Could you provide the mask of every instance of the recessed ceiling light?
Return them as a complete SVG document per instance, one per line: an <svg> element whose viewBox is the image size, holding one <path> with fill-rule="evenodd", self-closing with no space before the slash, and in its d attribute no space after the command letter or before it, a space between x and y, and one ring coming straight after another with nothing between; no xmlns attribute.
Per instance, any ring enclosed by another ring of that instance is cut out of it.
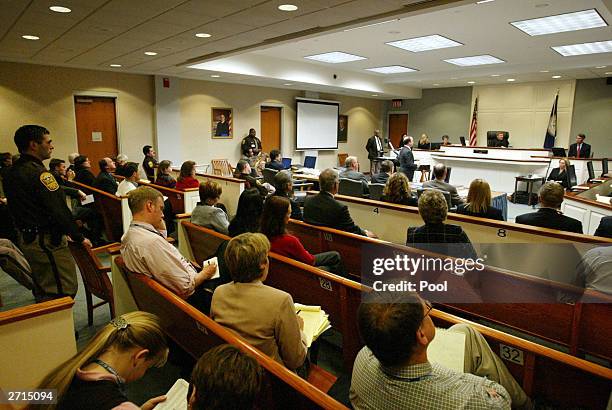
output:
<svg viewBox="0 0 612 410"><path fill-rule="evenodd" d="M603 74L608 75L612 75L612 72L606 72Z"/></svg>
<svg viewBox="0 0 612 410"><path fill-rule="evenodd" d="M540 70L540 73L547 73L550 71L548 70Z"/></svg>
<svg viewBox="0 0 612 410"><path fill-rule="evenodd" d="M196 33L195 36L199 38L207 38L211 37L211 34L205 33Z"/></svg>
<svg viewBox="0 0 612 410"><path fill-rule="evenodd" d="M488 3L493 1L495 0L480 0L475 3L477 4L481 4Z"/></svg>
<svg viewBox="0 0 612 410"><path fill-rule="evenodd" d="M510 82L514 82L517 81L513 78L509 78L505 81Z"/></svg>
<svg viewBox="0 0 612 410"><path fill-rule="evenodd" d="M598 66L594 68L598 69L602 69L607 67L605 66Z"/></svg>
<svg viewBox="0 0 612 410"><path fill-rule="evenodd" d="M441 84L435 83L434 82L433 86L438 86Z"/></svg>
<svg viewBox="0 0 612 410"><path fill-rule="evenodd" d="M375 97L379 96L377 95L379 94L373 94L370 96Z"/></svg>
<svg viewBox="0 0 612 410"><path fill-rule="evenodd" d="M158 54L157 52L147 51L145 52L144 53L144 54L150 56L154 56Z"/></svg>
<svg viewBox="0 0 612 410"><path fill-rule="evenodd" d="M304 57L304 58L333 64L349 62L363 60L367 58L343 52L336 51L332 52L314 55Z"/></svg>
<svg viewBox="0 0 612 410"><path fill-rule="evenodd" d="M290 4L283 4L278 6L278 9L282 11L295 11L299 8L297 6Z"/></svg>
<svg viewBox="0 0 612 410"><path fill-rule="evenodd" d="M216 75L211 75L212 78L220 78L220 75L218 75L214 74Z"/></svg>
<svg viewBox="0 0 612 410"><path fill-rule="evenodd" d="M475 81L469 81L466 83L471 84L475 84Z"/></svg>
<svg viewBox="0 0 612 410"><path fill-rule="evenodd" d="M290 83L285 83L283 85L287 86L291 86L294 84Z"/></svg>
<svg viewBox="0 0 612 410"><path fill-rule="evenodd" d="M392 66L388 66L369 68L365 69L365 70L379 73L384 74L394 74L399 73L414 72L419 70L403 66L398 65L394 65Z"/></svg>
<svg viewBox="0 0 612 410"><path fill-rule="evenodd" d="M462 46L463 44L437 34L427 36L407 39L390 42L385 43L387 44L402 49L413 52L419 52L452 47Z"/></svg>
<svg viewBox="0 0 612 410"><path fill-rule="evenodd" d="M562 77L561 75L553 75L552 78L554 79L558 79Z"/></svg>
<svg viewBox="0 0 612 410"><path fill-rule="evenodd" d="M40 38L38 36L32 35L22 35L22 38L28 40L39 40Z"/></svg>
<svg viewBox="0 0 612 410"><path fill-rule="evenodd" d="M612 52L612 40L596 42L575 44L571 45L559 46L554 46L551 48L563 56L571 56L593 54Z"/></svg>
<svg viewBox="0 0 612 410"><path fill-rule="evenodd" d="M478 55L480 56L460 57L462 58L446 59L442 61L459 66L471 66L492 64L505 63L505 61L490 55Z"/></svg>
<svg viewBox="0 0 612 410"><path fill-rule="evenodd" d="M118 68L123 66L120 64L110 64L110 67Z"/></svg>
<svg viewBox="0 0 612 410"><path fill-rule="evenodd" d="M60 6L51 6L48 8L52 11L60 13L70 13L71 11L71 9L66 7Z"/></svg>
<svg viewBox="0 0 612 410"><path fill-rule="evenodd" d="M492 74L491 77L498 77L501 75L497 74Z"/></svg>
<svg viewBox="0 0 612 410"><path fill-rule="evenodd" d="M574 31L607 26L607 24L595 9L575 12L514 22L509 23L530 36L536 36L564 32Z"/></svg>

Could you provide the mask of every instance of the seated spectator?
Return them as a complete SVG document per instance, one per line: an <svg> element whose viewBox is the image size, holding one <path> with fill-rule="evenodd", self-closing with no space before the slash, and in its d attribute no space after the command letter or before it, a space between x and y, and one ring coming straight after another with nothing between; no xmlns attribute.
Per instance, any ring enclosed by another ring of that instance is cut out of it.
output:
<svg viewBox="0 0 612 410"><path fill-rule="evenodd" d="M608 238L612 238L612 216L606 216L601 219L601 220L599 225L594 234L595 236L599 236Z"/></svg>
<svg viewBox="0 0 612 410"><path fill-rule="evenodd" d="M157 171L157 177L155 181L155 185L163 186L169 188L175 188L177 183L176 179L171 175L171 161L167 160L164 160L159 163Z"/></svg>
<svg viewBox="0 0 612 410"><path fill-rule="evenodd" d="M363 173L359 172L359 164L357 158L358 157L350 156L345 159L345 169L340 173L339 177L354 180L361 181L363 186L363 193L368 195L369 191L368 184L368 179Z"/></svg>
<svg viewBox="0 0 612 410"><path fill-rule="evenodd" d="M245 188L248 189L252 188L256 188L262 197L265 198L269 193L267 186L270 184L261 184L257 179L252 176L252 170L250 164L245 160L240 160L237 164L234 175L234 178L245 180Z"/></svg>
<svg viewBox="0 0 612 410"><path fill-rule="evenodd" d="M68 181L67 173L69 172L66 167L65 161L61 159L54 158L49 161L49 172L53 175L55 179L62 188L67 196L73 199L79 200L84 200L86 196L81 190L72 187L68 184L67 179Z"/></svg>
<svg viewBox="0 0 612 410"><path fill-rule="evenodd" d="M586 289L590 289L612 295L612 245L606 245L593 248L584 253L576 271L577 277L577 285Z"/></svg>
<svg viewBox="0 0 612 410"><path fill-rule="evenodd" d="M180 172L175 188L178 190L183 190L191 188L199 188L200 182L195 178L196 174L195 161L185 161L181 167Z"/></svg>
<svg viewBox="0 0 612 410"><path fill-rule="evenodd" d="M401 296L377 293L359 306L358 315L360 333L366 345L357 355L354 365L349 396L354 409L489 409L530 408L531 402L499 357L491 349L484 337L475 329L465 324L455 324L450 330L465 334L464 361L464 374L430 361L427 349L437 332L430 314L433 307L414 293L406 293Z"/></svg>
<svg viewBox="0 0 612 410"><path fill-rule="evenodd" d="M304 203L304 221L314 225L325 226L344 231L357 234L376 238L376 235L372 232L362 229L354 223L351 217L347 206L340 203L333 197L337 194L339 185L339 176L335 170L328 168L320 173L319 178L320 191L319 194L307 197Z"/></svg>
<svg viewBox="0 0 612 410"><path fill-rule="evenodd" d="M264 371L254 358L240 351L237 347L228 344L224 344L215 347L204 353L198 361L191 374L191 380L192 392L188 404L190 410L211 410L234 409L248 410L255 408L255 401L264 383Z"/></svg>
<svg viewBox="0 0 612 410"><path fill-rule="evenodd" d="M465 202L458 194L456 187L446 182L445 181L447 174L447 167L443 164L439 163L434 166L433 170L433 174L435 179L423 183L423 188L431 188L443 191L449 192L451 199L451 206L457 206Z"/></svg>
<svg viewBox="0 0 612 410"><path fill-rule="evenodd" d="M200 201L192 212L191 218L191 222L197 225L212 229L223 234L228 235L229 220L227 215L222 209L217 206L222 190L221 186L216 181L208 181L199 185L199 191Z"/></svg>
<svg viewBox="0 0 612 410"><path fill-rule="evenodd" d="M269 239L271 246L271 251L279 254L342 276L346 274L340 255L337 251L332 251L320 253L313 255L308 252L296 236L287 233L286 226L289 220L291 213L290 201L286 198L273 196L266 200L263 213L261 219L261 232Z"/></svg>
<svg viewBox="0 0 612 410"><path fill-rule="evenodd" d="M263 198L261 197L256 189L247 189L241 193L238 204L236 214L231 221L228 228L229 236L233 237L246 232L259 232L261 215L263 211Z"/></svg>
<svg viewBox="0 0 612 410"><path fill-rule="evenodd" d="M268 168L280 171L284 169L283 167L281 154L279 150L273 150L271 151L270 152L270 161L265 164L265 168Z"/></svg>
<svg viewBox="0 0 612 410"><path fill-rule="evenodd" d="M72 153L68 155L69 166L68 167L68 171L76 173L75 164L74 166L75 160L81 154L77 153Z"/></svg>
<svg viewBox="0 0 612 410"><path fill-rule="evenodd" d="M123 176L123 170L126 165L127 165L128 161L128 156L124 154L118 154L115 158L115 163L116 167L115 174L122 176Z"/></svg>
<svg viewBox="0 0 612 410"><path fill-rule="evenodd" d="M211 295L203 289L202 284L216 273L216 265L212 264L203 268L200 272L196 271L193 265L182 256L177 249L166 240L166 229L163 212L164 208L163 196L160 192L150 187L142 186L130 192L128 196L128 203L133 218L129 228L122 238L121 251L126 267L133 272L143 274L156 280L180 297L207 314Z"/></svg>
<svg viewBox="0 0 612 410"><path fill-rule="evenodd" d="M89 186L93 186L95 180L95 176L91 171L91 165L88 156L80 155L74 159L74 166L75 176L74 180L81 183Z"/></svg>
<svg viewBox="0 0 612 410"><path fill-rule="evenodd" d="M51 410L56 408L63 409L138 409L151 410L159 403L165 400L165 396L160 396L150 399L140 407L129 401L124 392L124 384L136 381L142 377L150 367L163 367L167 359L168 349L165 335L157 316L147 312L135 311L117 317L104 327L91 339L89 343L74 356L50 372L39 385L38 389L55 389L54 397L58 404L45 404L32 406L37 409Z"/></svg>
<svg viewBox="0 0 612 410"><path fill-rule="evenodd" d="M570 162L567 158L563 158L559 160L559 168L553 168L546 181L555 181L562 185L565 189L569 188L569 182L567 170L569 169Z"/></svg>
<svg viewBox="0 0 612 410"><path fill-rule="evenodd" d="M431 148L431 144L429 140L427 135L424 133L423 133L420 138L418 142L417 147L419 149L424 149L428 150Z"/></svg>
<svg viewBox="0 0 612 410"><path fill-rule="evenodd" d="M96 188L111 194L115 194L118 188L118 185L112 173L114 173L116 169L115 164L113 160L107 157L105 157L99 161L100 172L96 178L93 186Z"/></svg>
<svg viewBox="0 0 612 410"><path fill-rule="evenodd" d="M476 253L468 237L460 226L444 223L447 217L448 207L445 199L442 193L436 190L431 189L423 192L418 201L419 214L425 223L425 225L418 227L409 227L407 231L407 237L406 246L425 250L444 255L460 258L470 258L475 260L477 257Z"/></svg>
<svg viewBox="0 0 612 410"><path fill-rule="evenodd" d="M441 145L444 146L448 146L453 145L450 143L449 136L447 135L443 135L442 137L442 141Z"/></svg>
<svg viewBox="0 0 612 410"><path fill-rule="evenodd" d="M504 219L501 210L492 206L490 185L484 179L476 179L471 182L467 198L467 203L458 205L456 212L460 214L503 221Z"/></svg>
<svg viewBox="0 0 612 410"><path fill-rule="evenodd" d="M253 346L291 370L295 370L305 363L307 349L305 336L302 331L303 321L296 315L292 297L286 292L264 285L269 266L268 253L270 249L270 243L262 233L244 233L230 240L225 253L225 260L233 281L217 287L212 297L211 317L217 322L235 332Z"/></svg>
<svg viewBox="0 0 612 410"><path fill-rule="evenodd" d="M275 174L274 179L274 186L276 190L273 196L283 197L289 199L291 206L291 219L302 220L303 216L302 211L298 202L294 198L293 185L290 172L288 171L280 171Z"/></svg>
<svg viewBox="0 0 612 410"><path fill-rule="evenodd" d="M380 173L373 175L371 179L371 183L378 183L385 184L389 178L394 172L394 166L393 162L389 160L386 160L381 163Z"/></svg>
<svg viewBox="0 0 612 410"><path fill-rule="evenodd" d="M540 189L538 195L540 206L538 211L517 216L515 222L517 223L553 229L578 233L583 233L582 226L582 222L576 219L563 215L560 209L564 196L564 190L562 186L556 182L551 181L544 184Z"/></svg>
<svg viewBox="0 0 612 410"><path fill-rule="evenodd" d="M399 172L392 175L387 182L384 188L382 198L381 196L381 201L404 205L414 206L418 206L417 198L412 193L408 179L404 173Z"/></svg>
<svg viewBox="0 0 612 410"><path fill-rule="evenodd" d="M138 168L138 164L134 163L128 163L123 170L124 176L124 180L119 183L116 194L118 196L126 196L130 191L135 190L138 186L139 177Z"/></svg>

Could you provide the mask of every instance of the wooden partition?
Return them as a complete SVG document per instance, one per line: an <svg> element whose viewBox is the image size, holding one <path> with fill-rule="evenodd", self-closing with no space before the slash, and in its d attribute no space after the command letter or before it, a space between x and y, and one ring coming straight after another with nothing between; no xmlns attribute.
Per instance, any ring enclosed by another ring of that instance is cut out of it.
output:
<svg viewBox="0 0 612 410"><path fill-rule="evenodd" d="M199 201L199 188L191 188L184 190L179 190L158 185L149 182L147 185L161 192L171 203L174 214L191 213Z"/></svg>
<svg viewBox="0 0 612 410"><path fill-rule="evenodd" d="M0 388L5 391L10 390L23 390L35 388L46 374L61 363L67 360L77 352L76 345L72 309L75 302L69 297L62 298L14 309L0 313Z"/></svg>

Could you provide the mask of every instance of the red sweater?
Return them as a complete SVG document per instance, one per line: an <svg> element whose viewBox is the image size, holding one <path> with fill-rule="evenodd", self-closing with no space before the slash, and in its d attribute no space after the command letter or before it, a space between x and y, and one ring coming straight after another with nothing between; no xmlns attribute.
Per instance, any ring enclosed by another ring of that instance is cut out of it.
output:
<svg viewBox="0 0 612 410"><path fill-rule="evenodd" d="M290 258L300 261L309 265L313 265L316 258L305 249L297 237L289 234L282 234L274 237L270 239L271 247L271 251Z"/></svg>
<svg viewBox="0 0 612 410"><path fill-rule="evenodd" d="M180 190L184 190L188 188L198 188L200 183L199 182L196 178L190 176L182 178L182 180L177 181L175 189Z"/></svg>

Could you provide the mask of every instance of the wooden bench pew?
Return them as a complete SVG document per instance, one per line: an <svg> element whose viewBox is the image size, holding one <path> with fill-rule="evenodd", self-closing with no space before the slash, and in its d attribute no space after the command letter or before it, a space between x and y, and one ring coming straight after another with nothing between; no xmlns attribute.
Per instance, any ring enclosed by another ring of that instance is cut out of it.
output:
<svg viewBox="0 0 612 410"><path fill-rule="evenodd" d="M155 314L160 317L165 333L197 361L209 348L228 342L256 359L266 372L267 378L260 400L260 408L273 409L293 408L298 409L345 409L347 408L322 391L250 345L231 331L218 324L152 279L142 275L127 272L120 256L115 261L126 275L130 287L139 309Z"/></svg>
<svg viewBox="0 0 612 410"><path fill-rule="evenodd" d="M177 214L187 213L191 213L199 201L199 188L191 188L184 190L179 190L150 183L145 184L161 192L171 203L173 212Z"/></svg>

